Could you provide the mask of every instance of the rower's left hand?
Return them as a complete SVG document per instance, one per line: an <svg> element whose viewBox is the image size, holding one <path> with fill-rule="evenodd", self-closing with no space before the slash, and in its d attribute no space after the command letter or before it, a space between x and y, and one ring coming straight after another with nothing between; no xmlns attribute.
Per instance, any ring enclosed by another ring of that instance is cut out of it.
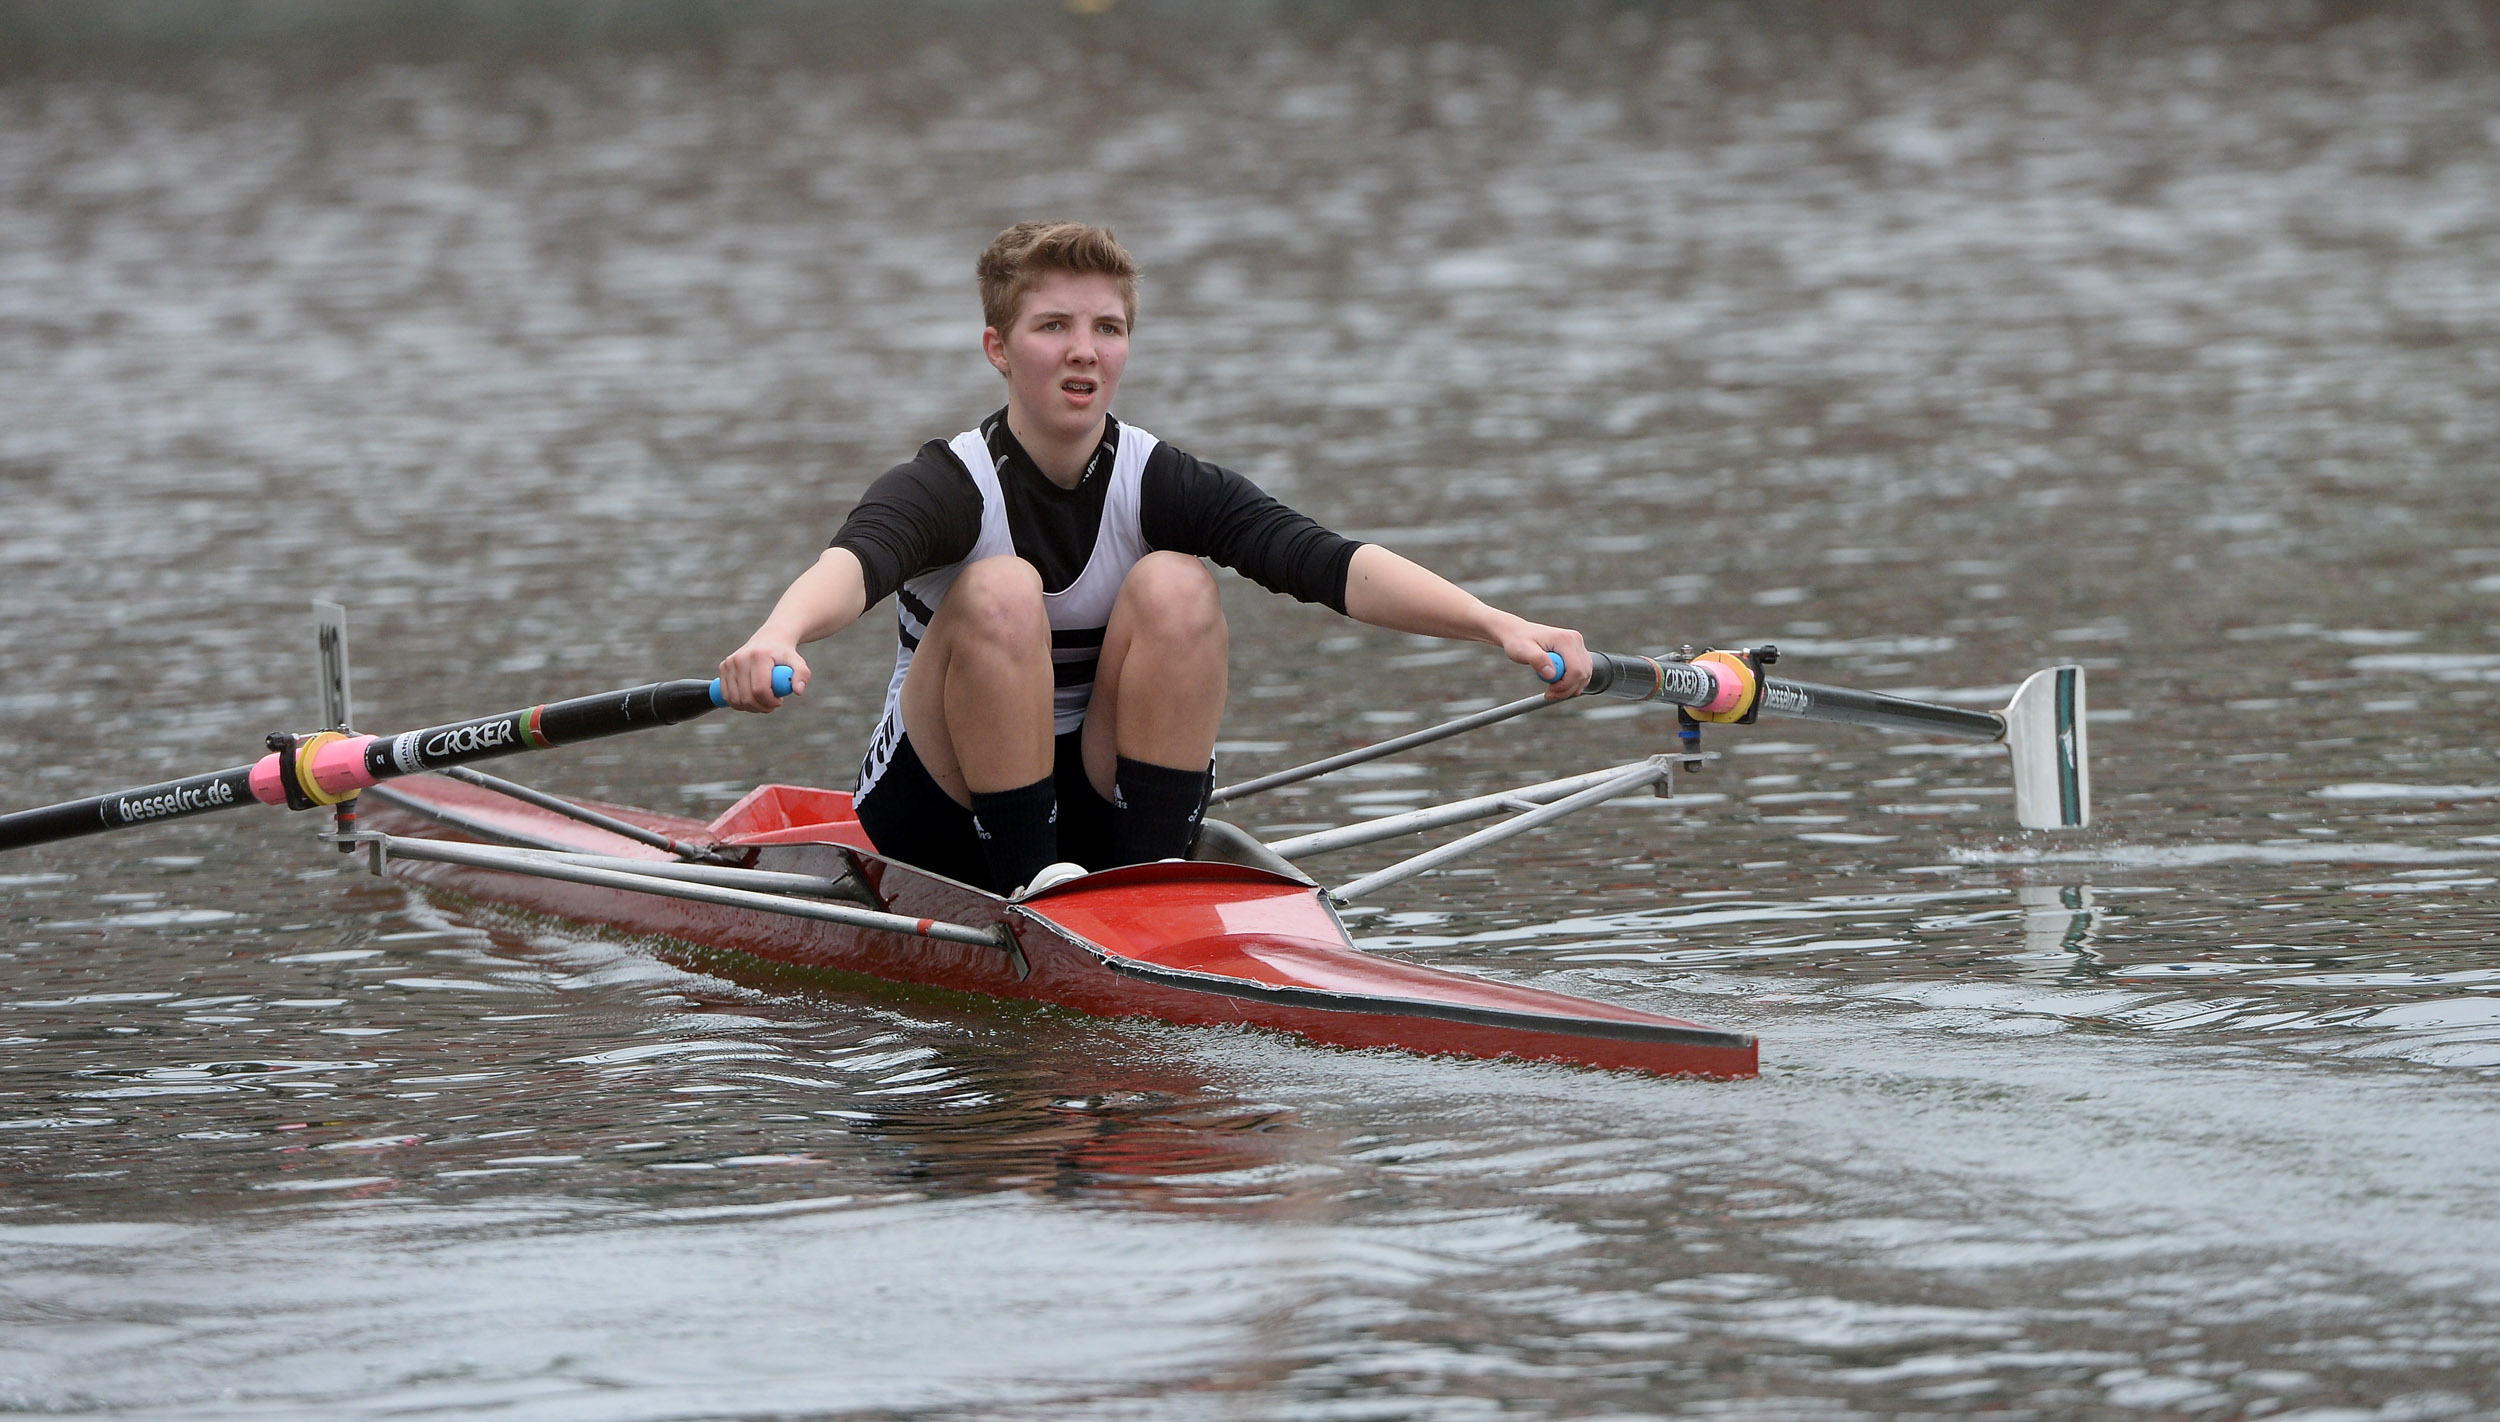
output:
<svg viewBox="0 0 2500 1422"><path fill-rule="evenodd" d="M1518 663L1532 668L1542 681L1552 674L1554 655L1563 659L1563 674L1548 684L1547 700L1561 700L1576 696L1586 688L1594 667L1580 632L1520 621L1503 634L1500 644L1505 654Z"/></svg>

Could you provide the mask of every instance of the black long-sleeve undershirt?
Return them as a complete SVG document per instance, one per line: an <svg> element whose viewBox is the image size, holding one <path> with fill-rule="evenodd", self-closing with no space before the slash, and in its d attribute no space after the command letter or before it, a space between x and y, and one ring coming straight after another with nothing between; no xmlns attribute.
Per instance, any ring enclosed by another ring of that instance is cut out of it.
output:
<svg viewBox="0 0 2500 1422"><path fill-rule="evenodd" d="M1142 469L1140 520L1147 547L1209 558L1273 591L1343 612L1348 568L1358 543L1340 536L1268 495L1245 477L1158 442ZM980 491L943 440L934 440L871 484L831 542L857 555L865 574L867 606L874 606L914 576L961 561L973 551L982 524ZM1091 554L1103 515L1120 427L1113 419L1076 489L1062 489L1045 476L1007 428L1001 411L981 426L994 456L1015 552L1039 569L1046 591L1063 590L1081 574Z"/></svg>

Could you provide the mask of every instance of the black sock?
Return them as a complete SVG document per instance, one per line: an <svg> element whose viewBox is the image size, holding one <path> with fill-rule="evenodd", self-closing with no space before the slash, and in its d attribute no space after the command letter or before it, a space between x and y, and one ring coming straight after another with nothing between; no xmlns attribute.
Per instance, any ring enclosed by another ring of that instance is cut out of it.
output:
<svg viewBox="0 0 2500 1422"><path fill-rule="evenodd" d="M971 792L971 808L993 892L1011 893L1027 884L1040 869L1057 860L1057 797L1054 777L1047 775L1030 785L997 792Z"/></svg>
<svg viewBox="0 0 2500 1422"><path fill-rule="evenodd" d="M1121 757L1116 760L1112 824L1112 846L1114 863L1131 864L1185 856L1197 832L1212 785L1211 769L1184 770Z"/></svg>

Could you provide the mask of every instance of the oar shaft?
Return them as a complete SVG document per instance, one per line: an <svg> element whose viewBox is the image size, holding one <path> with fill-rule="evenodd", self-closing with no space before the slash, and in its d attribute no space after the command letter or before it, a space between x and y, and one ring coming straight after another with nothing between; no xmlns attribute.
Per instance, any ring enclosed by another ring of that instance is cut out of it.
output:
<svg viewBox="0 0 2500 1422"><path fill-rule="evenodd" d="M1764 679L1763 713L1794 718L1945 735L1981 741L1996 741L2005 737L2005 721L1994 712L1922 702L1883 694L1815 684Z"/></svg>
<svg viewBox="0 0 2500 1422"><path fill-rule="evenodd" d="M254 766L248 764L183 779L0 815L0 850L54 841L147 823L191 817L251 802Z"/></svg>
<svg viewBox="0 0 2500 1422"><path fill-rule="evenodd" d="M1930 703L1877 693L1762 677L1760 714L1997 741L2005 736L2005 721L1996 713ZM1671 660L1592 653L1594 671L1586 694L1603 694L1635 701L1659 701L1688 708L1722 710L1741 704L1743 671L1716 662Z"/></svg>
<svg viewBox="0 0 2500 1422"><path fill-rule="evenodd" d="M354 789L398 776L446 768L533 750L570 745L657 725L677 724L701 716L715 708L707 681L687 679L655 683L445 724L393 736L351 738L359 750L363 779ZM331 783L318 759L314 768L324 790L335 794L352 787ZM354 777L343 765L337 772L342 780Z"/></svg>
<svg viewBox="0 0 2500 1422"><path fill-rule="evenodd" d="M449 723L391 736L346 736L321 744L304 757L297 771L304 789L334 802L387 779L691 720L715 708L711 682L687 679L655 683ZM0 851L148 823L200 815L251 802L283 805L287 801L280 753L272 752L255 764L0 816Z"/></svg>

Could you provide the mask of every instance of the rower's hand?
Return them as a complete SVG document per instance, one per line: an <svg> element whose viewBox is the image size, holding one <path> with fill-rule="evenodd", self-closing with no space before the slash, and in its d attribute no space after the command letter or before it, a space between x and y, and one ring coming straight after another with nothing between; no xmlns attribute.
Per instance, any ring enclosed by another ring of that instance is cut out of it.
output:
<svg viewBox="0 0 2500 1422"><path fill-rule="evenodd" d="M1552 701L1578 696L1587 686L1594 667L1580 632L1530 623L1520 620L1515 627L1506 630L1500 644L1507 657L1534 670L1542 681L1548 681L1547 700ZM1554 676L1554 659L1559 656L1562 663L1561 676Z"/></svg>
<svg viewBox="0 0 2500 1422"><path fill-rule="evenodd" d="M727 657L719 665L723 701L736 710L766 714L777 708L784 698L773 691L773 672L778 665L791 668L791 696L804 694L812 673L794 645L759 634Z"/></svg>

